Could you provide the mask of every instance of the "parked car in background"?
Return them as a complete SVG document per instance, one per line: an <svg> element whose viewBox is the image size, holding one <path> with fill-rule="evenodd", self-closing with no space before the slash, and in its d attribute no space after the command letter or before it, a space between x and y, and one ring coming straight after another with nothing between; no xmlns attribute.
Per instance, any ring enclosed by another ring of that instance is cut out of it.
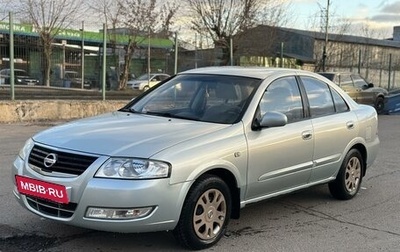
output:
<svg viewBox="0 0 400 252"><path fill-rule="evenodd" d="M363 78L358 74L346 72L320 72L321 75L327 78L335 83L341 87L352 98L358 103L363 104L374 106L378 113L384 112L385 98L388 94L388 91L385 89L380 87L376 87L371 83L369 83Z"/></svg>
<svg viewBox="0 0 400 252"><path fill-rule="evenodd" d="M331 194L337 199L348 200L356 196L367 169L375 160L379 145L377 113L373 107L356 103L336 85L318 74L294 69L221 67L195 69L180 73L133 100L117 111L60 125L37 134L27 141L12 164L13 193L22 206L39 216L75 226L115 232L145 232L172 230L177 240L185 247L199 249L210 247L223 237L230 218L239 218L240 209L250 204L312 186L327 183Z"/></svg>
<svg viewBox="0 0 400 252"><path fill-rule="evenodd" d="M165 80L170 77L170 75L161 73L153 73L149 75L147 74L142 75L136 79L131 80L127 82L127 88L132 88L132 89L145 91L162 81Z"/></svg>
<svg viewBox="0 0 400 252"><path fill-rule="evenodd" d="M64 87L77 88L82 88L82 82L81 84L82 79L77 71L73 71L67 70L64 75ZM90 81L86 79L84 81L84 89L91 89L91 81Z"/></svg>
<svg viewBox="0 0 400 252"><path fill-rule="evenodd" d="M15 84L18 85L39 85L39 80L35 78L29 76L27 72L25 70L19 69L14 69L14 76ZM3 69L1 70L0 71L0 84L10 84L10 78L11 70L9 69Z"/></svg>

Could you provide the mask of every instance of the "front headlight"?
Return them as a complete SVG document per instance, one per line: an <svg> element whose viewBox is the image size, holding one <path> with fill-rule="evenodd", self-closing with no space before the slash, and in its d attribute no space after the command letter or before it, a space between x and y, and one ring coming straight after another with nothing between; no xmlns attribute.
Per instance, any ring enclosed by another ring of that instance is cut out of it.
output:
<svg viewBox="0 0 400 252"><path fill-rule="evenodd" d="M25 142L25 144L22 149L21 149L19 153L19 157L24 160L28 157L29 153L34 145L34 143L32 139L31 138L29 139Z"/></svg>
<svg viewBox="0 0 400 252"><path fill-rule="evenodd" d="M165 162L153 160L143 159L121 158L110 158L102 165L96 173L95 177L109 178L132 179L144 179L165 178L170 175L170 164Z"/></svg>

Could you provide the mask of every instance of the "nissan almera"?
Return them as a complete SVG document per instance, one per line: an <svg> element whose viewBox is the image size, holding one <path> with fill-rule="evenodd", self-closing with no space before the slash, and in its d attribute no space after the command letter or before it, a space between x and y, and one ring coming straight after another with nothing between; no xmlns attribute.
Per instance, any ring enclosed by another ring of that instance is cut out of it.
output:
<svg viewBox="0 0 400 252"><path fill-rule="evenodd" d="M335 84L317 74L291 69L224 67L213 67L190 70L180 73L139 96L117 111L60 125L41 132L28 139L12 166L13 193L21 205L39 216L68 224L92 229L116 232L146 232L171 230L182 245L192 249L203 249L217 243L223 236L230 219L239 217L240 209L249 204L319 184L327 184L334 199L348 200L356 196L368 167L373 163L377 155L379 143L377 132L378 117L374 107L357 104Z"/></svg>

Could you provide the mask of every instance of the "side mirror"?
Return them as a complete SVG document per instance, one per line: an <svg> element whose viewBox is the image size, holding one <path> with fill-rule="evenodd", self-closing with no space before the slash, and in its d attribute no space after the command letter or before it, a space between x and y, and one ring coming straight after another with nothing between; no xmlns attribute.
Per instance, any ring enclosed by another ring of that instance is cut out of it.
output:
<svg viewBox="0 0 400 252"><path fill-rule="evenodd" d="M266 112L258 123L256 129L258 129L270 127L278 127L285 126L287 123L287 116L284 114L280 112L274 111L270 111L272 112Z"/></svg>
<svg viewBox="0 0 400 252"><path fill-rule="evenodd" d="M373 88L374 86L374 84L373 83L369 83L368 86L368 88Z"/></svg>

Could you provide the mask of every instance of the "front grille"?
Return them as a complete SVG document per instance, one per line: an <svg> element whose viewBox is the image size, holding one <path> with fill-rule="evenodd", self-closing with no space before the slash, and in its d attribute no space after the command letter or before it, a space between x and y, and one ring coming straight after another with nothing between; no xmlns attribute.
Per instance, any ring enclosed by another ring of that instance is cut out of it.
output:
<svg viewBox="0 0 400 252"><path fill-rule="evenodd" d="M47 172L56 172L69 174L80 175L98 158L94 156L83 155L65 152L60 151L47 148L41 146L35 145L32 150L29 157L29 164L37 167ZM50 167L46 167L44 159L50 154L54 154L56 157L56 162Z"/></svg>
<svg viewBox="0 0 400 252"><path fill-rule="evenodd" d="M36 197L26 196L27 201L30 206L41 213L51 216L62 218L68 218L72 216L77 206L77 204L76 203L72 203L64 204L51 202L46 200L40 199Z"/></svg>

